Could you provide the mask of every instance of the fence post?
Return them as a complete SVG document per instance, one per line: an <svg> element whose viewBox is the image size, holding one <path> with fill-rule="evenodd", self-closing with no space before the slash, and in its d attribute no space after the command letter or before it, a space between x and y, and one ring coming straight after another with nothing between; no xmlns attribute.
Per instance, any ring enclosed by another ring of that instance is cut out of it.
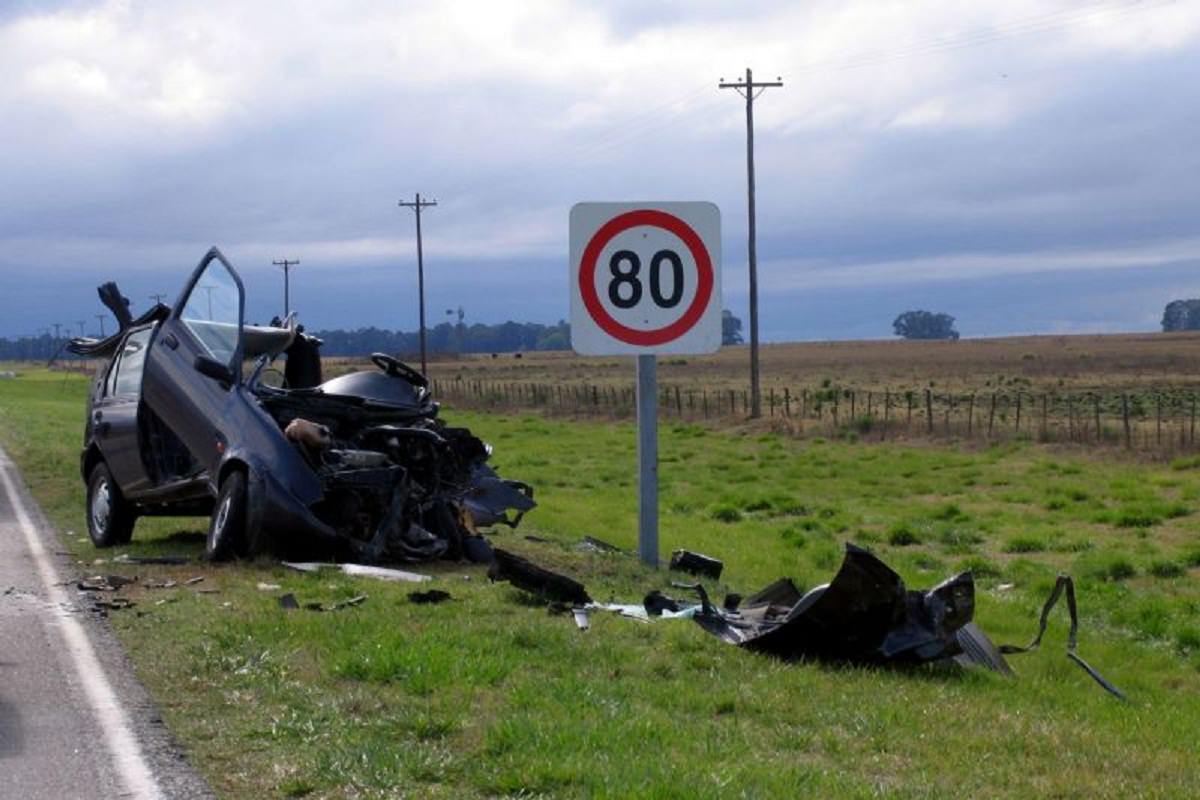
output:
<svg viewBox="0 0 1200 800"><path fill-rule="evenodd" d="M775 396L773 386L769 391L769 416L774 418L775 402Z"/></svg>
<svg viewBox="0 0 1200 800"><path fill-rule="evenodd" d="M1016 394L1015 432L1019 433L1020 429L1021 407L1021 392L1018 390Z"/></svg>
<svg viewBox="0 0 1200 800"><path fill-rule="evenodd" d="M1102 438L1101 415L1100 397L1098 393L1093 395L1093 405L1096 441L1099 442Z"/></svg>
<svg viewBox="0 0 1200 800"><path fill-rule="evenodd" d="M1196 398L1194 392L1190 396L1190 421L1189 444L1194 444L1195 436L1196 410Z"/></svg>
<svg viewBox="0 0 1200 800"><path fill-rule="evenodd" d="M681 418L683 415L683 408L681 396L681 391L678 385L676 385L675 390L675 396L677 415Z"/></svg>
<svg viewBox="0 0 1200 800"><path fill-rule="evenodd" d="M1048 440L1048 396L1046 392L1043 392L1042 403L1042 413L1041 436L1043 441Z"/></svg>
<svg viewBox="0 0 1200 800"><path fill-rule="evenodd" d="M873 412L873 392L868 391L867 398L867 416L872 418Z"/></svg>
<svg viewBox="0 0 1200 800"><path fill-rule="evenodd" d="M707 419L709 415L709 410L706 390L702 390L702 398L703 414L705 419Z"/></svg>
<svg viewBox="0 0 1200 800"><path fill-rule="evenodd" d="M927 388L925 391L927 427L927 433L932 435L933 431L932 404L932 394L931 390Z"/></svg>
<svg viewBox="0 0 1200 800"><path fill-rule="evenodd" d="M992 392L991 396L988 421L987 435L989 439L992 437L993 431L993 426L997 400L996 392Z"/></svg>
<svg viewBox="0 0 1200 800"><path fill-rule="evenodd" d="M807 418L808 414L808 397L806 388L802 388L802 410L801 415L802 419Z"/></svg>
<svg viewBox="0 0 1200 800"><path fill-rule="evenodd" d="M1124 433L1125 446L1128 450L1131 446L1131 435L1129 415L1129 411L1128 394L1122 393L1122 410Z"/></svg>
<svg viewBox="0 0 1200 800"><path fill-rule="evenodd" d="M784 389L784 413L785 417L790 417L790 394L789 390L786 386Z"/></svg>
<svg viewBox="0 0 1200 800"><path fill-rule="evenodd" d="M841 391L839 390L834 393L833 419L835 430L839 425L840 399Z"/></svg>
<svg viewBox="0 0 1200 800"><path fill-rule="evenodd" d="M890 390L885 390L884 407L884 421L881 430L881 440L886 440L887 430L890 420Z"/></svg>
<svg viewBox="0 0 1200 800"><path fill-rule="evenodd" d="M969 398L968 428L967 432L968 438L973 437L973 423L974 413L975 395L973 392Z"/></svg>
<svg viewBox="0 0 1200 800"><path fill-rule="evenodd" d="M730 412L730 416L736 416L736 393L733 389L729 390Z"/></svg>
<svg viewBox="0 0 1200 800"><path fill-rule="evenodd" d="M1073 408L1073 396L1069 394L1067 398L1068 406L1068 439L1073 442L1075 438L1074 431L1074 423L1073 419L1074 415Z"/></svg>
<svg viewBox="0 0 1200 800"><path fill-rule="evenodd" d="M1162 419L1162 397L1161 393L1156 393L1156 445L1161 445Z"/></svg>
<svg viewBox="0 0 1200 800"><path fill-rule="evenodd" d="M851 411L850 416L851 422L852 424L857 415L856 410L856 390L850 390L850 399Z"/></svg>

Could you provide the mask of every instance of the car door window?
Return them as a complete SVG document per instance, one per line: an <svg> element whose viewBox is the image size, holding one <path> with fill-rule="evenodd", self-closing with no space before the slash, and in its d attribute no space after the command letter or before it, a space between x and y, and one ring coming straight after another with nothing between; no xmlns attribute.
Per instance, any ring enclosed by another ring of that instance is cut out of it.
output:
<svg viewBox="0 0 1200 800"><path fill-rule="evenodd" d="M241 308L241 296L240 289L229 269L219 260L215 259L209 262L196 281L180 314L180 320L212 358L220 363L231 365L239 343Z"/></svg>
<svg viewBox="0 0 1200 800"><path fill-rule="evenodd" d="M152 328L132 332L124 341L113 387L113 394L124 397L136 397L139 393L144 362Z"/></svg>

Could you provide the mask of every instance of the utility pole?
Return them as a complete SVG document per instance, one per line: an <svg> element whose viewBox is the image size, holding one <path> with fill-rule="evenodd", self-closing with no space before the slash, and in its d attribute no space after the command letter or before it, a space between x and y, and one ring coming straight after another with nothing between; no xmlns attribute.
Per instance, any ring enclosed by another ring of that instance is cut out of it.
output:
<svg viewBox="0 0 1200 800"><path fill-rule="evenodd" d="M213 290L218 287L212 285L205 285L197 287L207 292L207 304L208 318L211 322L213 318L212 305L211 299Z"/></svg>
<svg viewBox="0 0 1200 800"><path fill-rule="evenodd" d="M419 329L421 364L421 374L427 374L426 345L425 305L423 270L423 259L421 225L421 212L423 208L437 206L437 201L422 200L420 194L416 192L414 201L399 201L398 206L411 208L415 211L416 219L419 292Z"/></svg>
<svg viewBox="0 0 1200 800"><path fill-rule="evenodd" d="M60 333L61 323L52 323L55 330L55 334L54 337L55 341L58 341L60 337Z"/></svg>
<svg viewBox="0 0 1200 800"><path fill-rule="evenodd" d="M290 260L286 259L272 261L272 264L283 268L284 275L285 279L284 284L284 312L283 317L285 320L290 311L289 286L289 274L290 268L300 263L299 260Z"/></svg>
<svg viewBox="0 0 1200 800"><path fill-rule="evenodd" d="M100 337L101 339L105 338L105 330L104 326L105 316L103 313L94 315L99 321L100 331Z"/></svg>
<svg viewBox="0 0 1200 800"><path fill-rule="evenodd" d="M753 100L767 88L783 86L781 78L770 82L753 82L751 69L747 67L744 81L725 82L723 78L719 82L719 89L733 88L746 99L747 143L748 204L748 245L751 373L751 418L761 417L761 399L758 342L758 308L756 246L755 187L753 138Z"/></svg>
<svg viewBox="0 0 1200 800"><path fill-rule="evenodd" d="M76 320L79 327L80 333L80 337L83 337L85 334L84 328L85 328L85 320Z"/></svg>
<svg viewBox="0 0 1200 800"><path fill-rule="evenodd" d="M163 299L167 296L163 293L154 293L149 295L150 298L154 300L156 304L161 304Z"/></svg>

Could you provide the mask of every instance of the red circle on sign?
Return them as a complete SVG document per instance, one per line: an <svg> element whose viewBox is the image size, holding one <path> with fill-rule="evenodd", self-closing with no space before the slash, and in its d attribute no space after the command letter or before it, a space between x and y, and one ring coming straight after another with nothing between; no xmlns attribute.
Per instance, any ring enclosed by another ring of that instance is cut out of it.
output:
<svg viewBox="0 0 1200 800"><path fill-rule="evenodd" d="M687 223L675 216L659 210L641 209L621 214L608 221L590 239L582 256L579 273L579 286L584 304L593 320L608 334L626 343L641 346L661 345L679 338L694 326L704 314L710 300L714 282L714 276L710 257L700 237ZM696 263L698 284L694 299L681 317L668 325L650 330L639 330L620 323L602 305L595 287L595 272L601 251L619 233L640 225L664 228L684 242Z"/></svg>

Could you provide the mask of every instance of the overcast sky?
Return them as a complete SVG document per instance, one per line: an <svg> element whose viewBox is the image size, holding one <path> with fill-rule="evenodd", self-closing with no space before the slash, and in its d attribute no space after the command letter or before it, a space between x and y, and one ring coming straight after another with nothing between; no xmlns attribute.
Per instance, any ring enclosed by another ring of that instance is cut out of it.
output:
<svg viewBox="0 0 1200 800"><path fill-rule="evenodd" d="M54 322L97 326L96 284L115 278L140 312L154 291L174 296L209 244L219 244L247 283L249 317L266 320L282 306L282 277L271 259L301 259L293 274L293 304L309 327L417 327L414 214L395 205L418 191L439 203L423 216L430 322L461 304L469 322L554 321L567 316L567 211L578 200L711 199L723 212L725 306L746 314L745 116L741 97L716 85L753 67L757 79L784 79L755 102L762 330L767 340L887 337L897 312L918 307L952 313L964 336L1155 329L1167 300L1200 294L1200 7L1198 0L789 2L357 2L0 2L0 335L22 335Z"/></svg>

